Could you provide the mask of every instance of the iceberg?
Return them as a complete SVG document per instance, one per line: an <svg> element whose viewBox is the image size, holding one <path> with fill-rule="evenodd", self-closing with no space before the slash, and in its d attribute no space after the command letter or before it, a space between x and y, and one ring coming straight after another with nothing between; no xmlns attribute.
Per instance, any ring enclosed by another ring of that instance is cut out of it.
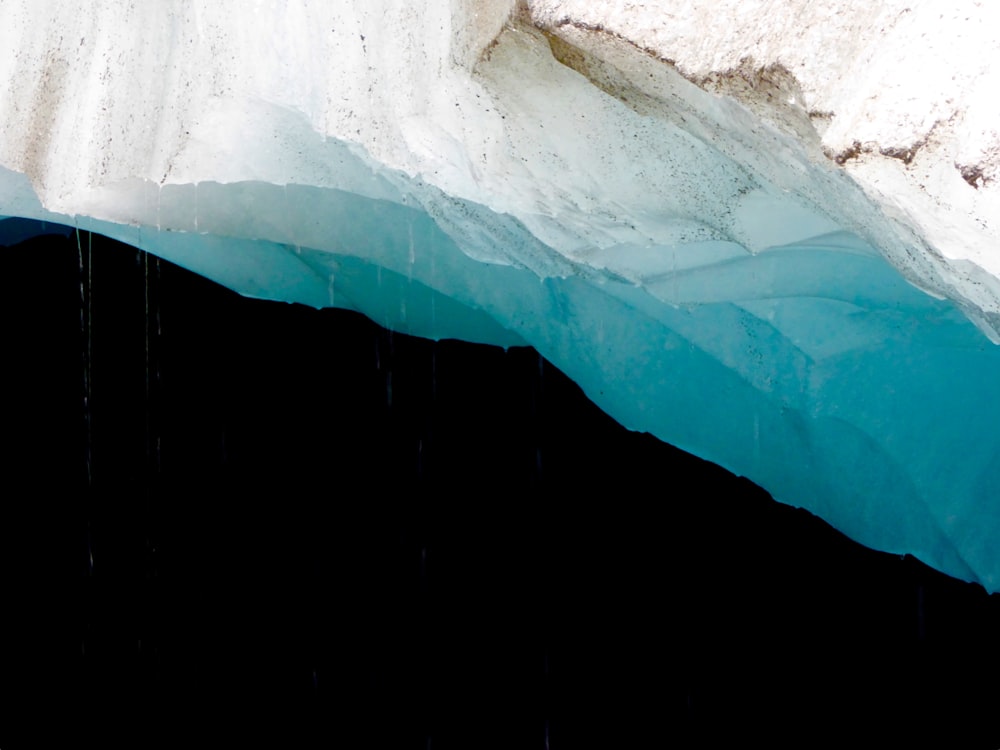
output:
<svg viewBox="0 0 1000 750"><path fill-rule="evenodd" d="M24 234L26 218L96 232L156 254L249 296L358 311L394 331L510 347L529 344L573 378L593 401L627 428L643 431L751 479L782 502L807 508L865 546L912 555L949 574L1000 591L1000 288L997 91L999 72L978 62L1000 52L996 10L968 1L946 11L899 2L771 3L723 0L707 11L669 0L639 4L561 0L452 0L419 8L399 0L156 3L141 6L110 0L81 9L67 0L11 0L0 7L0 70L7 85L0 109L0 245Z"/></svg>

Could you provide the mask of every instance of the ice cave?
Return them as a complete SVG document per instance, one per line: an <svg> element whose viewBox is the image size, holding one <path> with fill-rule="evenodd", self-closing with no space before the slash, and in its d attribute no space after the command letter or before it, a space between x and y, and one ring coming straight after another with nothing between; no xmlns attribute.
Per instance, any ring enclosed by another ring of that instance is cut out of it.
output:
<svg viewBox="0 0 1000 750"><path fill-rule="evenodd" d="M677 27L658 20L671 4L454 2L418 10L407 3L253 3L232 14L218 3L135 8L112 2L67 12L72 3L4 3L1 212L98 232L142 248L251 296L356 310L394 331L510 346L528 342L570 375L599 406L628 428L648 433L754 480L781 501L804 506L853 538L880 550L913 554L937 568L995 591L1000 584L998 477L1000 286L997 275L995 86L998 70L964 63L997 49L990 9L970 3L944 13L899 2L822 11L788 2L750 43L739 26L748 4L729 3L717 14L694 13ZM906 41L927 32L938 54Z"/></svg>
<svg viewBox="0 0 1000 750"><path fill-rule="evenodd" d="M806 509L870 549L912 556L949 575L1000 592L1000 198L999 9L987 3L717 0L711 3L568 0L379 0L146 3L6 0L0 4L0 215L0 245L10 246L58 226L65 237L103 236L179 265L248 297L358 312L387 330L437 341L460 340L508 349L529 345L576 383L593 403L630 431L648 434L754 482L780 502Z"/></svg>

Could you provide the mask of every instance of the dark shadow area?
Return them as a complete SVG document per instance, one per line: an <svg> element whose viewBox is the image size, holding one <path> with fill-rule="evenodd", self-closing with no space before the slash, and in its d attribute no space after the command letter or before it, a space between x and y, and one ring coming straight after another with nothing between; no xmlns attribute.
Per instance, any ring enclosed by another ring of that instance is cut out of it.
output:
<svg viewBox="0 0 1000 750"><path fill-rule="evenodd" d="M98 236L40 236L0 250L5 287L2 297L3 499L0 503L0 691L5 696L2 750L48 745L46 735L73 732L97 747L226 746L275 734L284 747L431 748L721 747L730 738L803 748L849 738L854 746L922 746L939 734L945 747L995 749L1000 743L996 706L1000 705L1000 599L906 559L861 548L806 512L779 505L754 485L647 436L626 431L592 405L574 384L530 349L505 350L392 335L356 314L248 300L164 262ZM64 706L86 709L86 724L20 725L26 708L64 717Z"/></svg>

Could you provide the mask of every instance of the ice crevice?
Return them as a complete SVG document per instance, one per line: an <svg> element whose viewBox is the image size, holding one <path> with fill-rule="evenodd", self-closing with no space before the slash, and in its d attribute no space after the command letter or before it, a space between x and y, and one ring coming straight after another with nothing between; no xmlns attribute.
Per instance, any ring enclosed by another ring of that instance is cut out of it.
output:
<svg viewBox="0 0 1000 750"><path fill-rule="evenodd" d="M779 501L806 507L869 547L915 556L953 575L1000 590L1000 363L997 153L993 71L966 63L965 46L1000 52L982 6L946 13L932 42L939 66L952 59L950 105L939 102L943 74L928 71L923 86L908 79L908 35L936 25L926 9L889 1L876 9L848 0L823 5L720 0L711 19L681 2L596 3L573 0L452 0L422 9L394 0L310 4L301 2L96 3L83 10L67 0L12 0L0 6L0 69L9 89L0 100L0 226L0 245L34 232L24 218L97 232L157 254L249 296L356 310L395 331L509 347L530 344L574 379L597 404L630 429L645 431L758 482ZM728 30L745 24L750 5L761 28L751 43ZM839 160L855 140L866 146Z"/></svg>

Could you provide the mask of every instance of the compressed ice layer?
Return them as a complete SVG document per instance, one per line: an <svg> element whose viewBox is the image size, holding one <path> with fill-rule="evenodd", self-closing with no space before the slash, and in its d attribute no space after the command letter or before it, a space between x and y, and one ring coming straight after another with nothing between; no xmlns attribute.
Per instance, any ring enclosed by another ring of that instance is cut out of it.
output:
<svg viewBox="0 0 1000 750"><path fill-rule="evenodd" d="M129 33L146 27L107 4L82 15L121 38L114 57L100 58L112 73L94 78L89 26L53 59L18 44L11 80L37 83L0 106L5 122L17 124L44 104L46 139L24 145L11 125L0 142L0 212L99 232L158 254L250 296L354 309L397 331L510 346L528 342L578 382L614 418L747 476L782 501L809 508L854 538L877 549L911 553L947 572L997 590L1000 583L998 480L998 349L987 338L990 310L960 293L953 302L927 295L902 277L943 293L954 291L949 272L904 217L890 216L813 143L772 125L738 102L702 90L662 62L613 37L583 30L549 37L525 23L512 23L489 44L501 25L461 15L476 4L453 4L454 15L421 17L397 49L379 41L379 23L402 23L401 6L366 2L297 16L263 3L229 20L200 2L185 10L145 7L139 20L165 22L177 39L152 56ZM303 49L267 48L261 28L280 20L293 25ZM480 46L449 27L441 37L432 25L468 21ZM329 85L326 61L336 60L344 86ZM24 226L0 221L0 234L24 235ZM993 278L970 269L967 277L986 289ZM164 76L191 93L161 92Z"/></svg>

